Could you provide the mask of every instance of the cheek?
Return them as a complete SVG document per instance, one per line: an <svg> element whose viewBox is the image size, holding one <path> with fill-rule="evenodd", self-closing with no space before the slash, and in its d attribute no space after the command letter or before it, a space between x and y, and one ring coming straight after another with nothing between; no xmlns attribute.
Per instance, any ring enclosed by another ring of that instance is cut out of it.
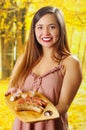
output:
<svg viewBox="0 0 86 130"><path fill-rule="evenodd" d="M59 34L55 34L54 37L55 40L58 40L59 38Z"/></svg>
<svg viewBox="0 0 86 130"><path fill-rule="evenodd" d="M59 30L56 30L51 34L55 37L59 37Z"/></svg>
<svg viewBox="0 0 86 130"><path fill-rule="evenodd" d="M36 31L35 34L35 35L38 40L40 36L42 34Z"/></svg>
<svg viewBox="0 0 86 130"><path fill-rule="evenodd" d="M38 33L36 33L35 31L35 37L38 41L39 37Z"/></svg>
<svg viewBox="0 0 86 130"><path fill-rule="evenodd" d="M41 42L40 35L37 33L35 33L35 37L38 42L40 43Z"/></svg>

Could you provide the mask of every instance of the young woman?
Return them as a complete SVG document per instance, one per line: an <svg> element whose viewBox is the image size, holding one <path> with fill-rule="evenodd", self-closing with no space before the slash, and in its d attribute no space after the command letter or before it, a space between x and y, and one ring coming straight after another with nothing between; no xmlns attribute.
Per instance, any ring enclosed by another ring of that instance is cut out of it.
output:
<svg viewBox="0 0 86 130"><path fill-rule="evenodd" d="M33 123L25 123L21 121L17 118L15 119L13 127L13 130L68 130L68 125L67 112L76 94L82 80L82 76L80 64L78 59L72 55L69 49L67 39L65 23L61 12L59 9L49 6L39 9L37 12L34 16L32 22L29 37L27 42L26 45L24 53L18 60L13 70L9 85L9 89L7 93L7 94L11 93L16 92L20 89L22 91L28 91L32 90L37 91L41 93L49 99L56 107L59 112L60 116L59 118L51 120Z"/></svg>

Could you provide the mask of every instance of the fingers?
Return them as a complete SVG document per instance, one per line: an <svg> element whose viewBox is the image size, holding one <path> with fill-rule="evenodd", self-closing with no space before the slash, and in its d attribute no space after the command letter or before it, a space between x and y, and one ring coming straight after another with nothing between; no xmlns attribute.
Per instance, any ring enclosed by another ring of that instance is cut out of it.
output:
<svg viewBox="0 0 86 130"><path fill-rule="evenodd" d="M9 92L5 93L5 96L7 96L11 94L12 93Z"/></svg>
<svg viewBox="0 0 86 130"><path fill-rule="evenodd" d="M20 88L18 88L12 87L14 88L10 88L5 94L5 96L12 95L15 97L19 97L21 95L22 91Z"/></svg>
<svg viewBox="0 0 86 130"><path fill-rule="evenodd" d="M14 87L12 88L10 88L5 94L5 96L7 96L16 92L16 88Z"/></svg>

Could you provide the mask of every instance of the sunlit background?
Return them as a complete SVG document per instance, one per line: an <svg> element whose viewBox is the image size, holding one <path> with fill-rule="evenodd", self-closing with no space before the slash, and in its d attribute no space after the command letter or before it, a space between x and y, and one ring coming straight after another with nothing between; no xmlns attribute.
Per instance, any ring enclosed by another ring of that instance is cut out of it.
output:
<svg viewBox="0 0 86 130"><path fill-rule="evenodd" d="M0 0L0 130L11 130L12 126L12 123L15 117L11 111L10 111L5 102L4 98L4 94L6 91L8 86L10 75L17 59L18 57L23 51L29 32L31 21L35 12L41 7L48 5L51 5L57 7L63 11L66 24L67 30L68 39L70 48L72 53L78 57L80 61L82 66L83 80L83 81L77 94L68 112L69 118L69 130L85 130L86 128L86 69L85 71L86 63L86 1L84 0L56 0L58 1L52 0L4 0Z"/></svg>

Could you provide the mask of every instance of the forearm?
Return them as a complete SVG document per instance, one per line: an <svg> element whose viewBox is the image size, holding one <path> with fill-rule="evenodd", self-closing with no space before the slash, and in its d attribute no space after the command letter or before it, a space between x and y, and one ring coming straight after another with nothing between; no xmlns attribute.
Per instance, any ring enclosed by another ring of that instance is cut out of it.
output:
<svg viewBox="0 0 86 130"><path fill-rule="evenodd" d="M68 111L69 105L67 104L61 103L63 104L58 103L56 106L57 109L60 115L62 115Z"/></svg>

